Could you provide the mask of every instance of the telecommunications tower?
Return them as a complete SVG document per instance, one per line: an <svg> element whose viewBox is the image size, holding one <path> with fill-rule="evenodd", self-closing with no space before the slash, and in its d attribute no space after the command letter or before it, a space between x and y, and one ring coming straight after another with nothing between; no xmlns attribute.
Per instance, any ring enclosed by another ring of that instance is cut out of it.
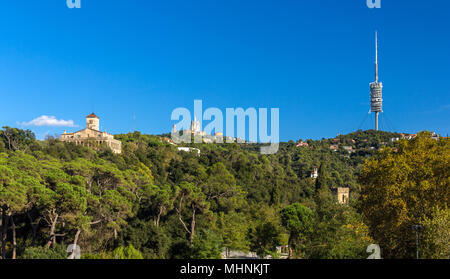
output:
<svg viewBox="0 0 450 279"><path fill-rule="evenodd" d="M375 130L378 131L378 117L380 112L382 112L382 88L383 86L381 82L378 82L378 50L377 35L377 31L375 34L375 81L371 83L370 84L370 101L371 105L370 112L374 112L375 114Z"/></svg>

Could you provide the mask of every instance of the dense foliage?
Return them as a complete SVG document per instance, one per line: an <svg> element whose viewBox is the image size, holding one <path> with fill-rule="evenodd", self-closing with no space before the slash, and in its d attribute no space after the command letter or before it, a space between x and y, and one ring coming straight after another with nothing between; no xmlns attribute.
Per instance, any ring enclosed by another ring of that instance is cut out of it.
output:
<svg viewBox="0 0 450 279"><path fill-rule="evenodd" d="M364 202L377 184L378 180L368 180L377 161L392 153L392 149L386 149L379 156L377 152L386 145L397 148L399 144L388 141L399 134L370 131L360 131L333 139L307 140L308 146L299 147L292 141L280 144L280 151L273 155L261 155L257 144L189 144L183 145L200 149L201 153L178 151L177 146L164 141L162 136L143 135L138 132L115 136L123 143L123 154L114 154L108 149L100 146L95 150L50 138L39 142L30 131L5 127L0 132L0 249L2 258L63 258L69 256L64 248L71 244L80 245L83 258L95 259L100 258L220 258L223 252L228 256L233 251L254 252L261 256L279 257L276 246L290 245L289 256L295 258L367 258L366 247L375 240L384 241L370 215L370 207L361 206L361 215L357 210L361 188ZM414 215L435 227L445 226L446 215L436 210L426 216ZM334 192L334 187L349 187L351 191L350 205L339 205ZM438 192L433 195L448 194L448 171L441 169L444 181L432 187L447 187L445 193ZM441 141L447 161L438 163L448 168L448 141ZM434 234L428 234L428 245L439 245ZM358 182L363 163L367 158L375 158L364 167L362 180ZM314 167L319 167L319 178L310 178ZM364 206L378 206L375 201L367 201ZM333 151L329 146L338 144L340 149ZM394 256L408 258L410 252ZM399 157L405 147L400 147Z"/></svg>
<svg viewBox="0 0 450 279"><path fill-rule="evenodd" d="M416 252L415 241L415 234L412 229L413 225L422 224L425 234L421 247L427 257L435 257L444 256L448 258L450 253L448 207L450 199L450 142L448 138L437 140L432 139L428 133L420 133L418 137L410 141L401 141L397 152L392 152L390 148L383 150L376 159L369 160L365 165L360 178L364 186L360 202L360 206L367 222L373 231L373 235L384 249L384 257L414 257Z"/></svg>

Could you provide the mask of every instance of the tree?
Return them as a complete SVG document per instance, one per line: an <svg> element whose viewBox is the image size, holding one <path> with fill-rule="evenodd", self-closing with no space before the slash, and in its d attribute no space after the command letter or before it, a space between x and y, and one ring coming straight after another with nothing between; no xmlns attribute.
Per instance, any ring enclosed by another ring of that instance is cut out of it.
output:
<svg viewBox="0 0 450 279"><path fill-rule="evenodd" d="M120 190L115 189L113 190L105 190L99 201L100 206L98 210L99 217L105 221L107 228L112 229L114 239L117 239L118 232L121 228L127 224L126 219L133 215L132 208L132 201L126 195L122 194Z"/></svg>
<svg viewBox="0 0 450 279"><path fill-rule="evenodd" d="M154 223L157 228L160 224L161 217L167 214L169 210L173 210L173 205L175 194L173 190L168 184L159 187L157 186L153 186L154 191L150 201L151 205L153 209Z"/></svg>
<svg viewBox="0 0 450 279"><path fill-rule="evenodd" d="M450 196L450 158L449 154L450 146L450 138L432 139L428 132L418 133L415 139L408 141L401 141L398 152L394 152L389 148L383 149L377 157L366 161L359 181L363 185L359 207L370 229L371 236L379 243L383 250L384 258L413 258L415 254L415 235L411 228L412 225L419 224L425 218L432 218L433 210L436 206L443 208L448 207Z"/></svg>
<svg viewBox="0 0 450 279"><path fill-rule="evenodd" d="M214 208L218 211L223 210L227 211L235 208L243 203L243 198L245 194L240 187L236 185L236 182L234 177L227 169L223 163L219 162L211 167L208 171L208 178L202 187L202 190L205 194L207 200L214 204L218 208Z"/></svg>
<svg viewBox="0 0 450 279"><path fill-rule="evenodd" d="M134 248L131 244L126 247L119 247L114 250L111 255L111 259L143 259L141 252Z"/></svg>
<svg viewBox="0 0 450 279"><path fill-rule="evenodd" d="M219 234L216 233L211 230L204 229L199 232L196 236L194 240L195 245L193 247L192 256L190 257L197 259L220 259L222 250L222 240Z"/></svg>
<svg viewBox="0 0 450 279"><path fill-rule="evenodd" d="M16 258L16 226L14 220L14 215L21 213L27 208L28 202L28 189L34 187L38 182L29 174L36 175L36 174L32 172L32 162L30 162L30 156L26 156L18 150L18 157L12 159L8 156L2 156L0 159L0 207L1 215L0 219L1 257L5 260L7 251L6 248L8 229L9 224L11 223L13 232L13 244L12 259ZM26 171L23 170L23 165L28 163L30 169ZM20 157L21 161L16 159Z"/></svg>
<svg viewBox="0 0 450 279"><path fill-rule="evenodd" d="M48 249L44 247L30 247L26 248L22 256L21 255L21 259L66 259L67 257L66 247L62 245L57 245L56 247L49 249Z"/></svg>
<svg viewBox="0 0 450 279"><path fill-rule="evenodd" d="M420 232L422 236L421 238L420 253L423 258L436 259L450 259L450 229L450 209L448 208L440 209L439 207L435 207L432 212L431 217L424 217L421 223L423 226L423 232Z"/></svg>
<svg viewBox="0 0 450 279"><path fill-rule="evenodd" d="M323 162L320 166L318 170L318 177L316 180L316 191L318 191L326 187L328 187L328 188L332 185L329 185L329 179L327 170L327 166L325 162Z"/></svg>
<svg viewBox="0 0 450 279"><path fill-rule="evenodd" d="M263 257L268 255L275 256L276 254L276 247L281 244L282 236L283 232L280 218L279 211L267 205L260 206L256 205L251 205L248 212L252 221L250 225L248 236L250 243L250 249L258 254L258 256Z"/></svg>
<svg viewBox="0 0 450 279"><path fill-rule="evenodd" d="M91 203L87 215L91 216L90 221L85 220L85 224L96 224L102 222L107 228L112 230L114 239L117 239L118 232L126 223L126 219L133 215L132 208L133 200L139 197L137 193L140 189L134 182L142 183L141 186L151 183L153 178L149 169L142 164L137 165L139 175L133 176L126 172L122 172L113 164L104 160L98 160L91 162L84 159L78 159L73 162L64 164L64 170L70 175L77 175L84 178L87 188L87 194L90 198Z"/></svg>
<svg viewBox="0 0 450 279"><path fill-rule="evenodd" d="M281 212L281 218L283 226L289 231L289 245L294 249L298 248L300 249L304 248L310 239L315 221L313 211L305 206L299 203L295 203L291 205L284 208Z"/></svg>
<svg viewBox="0 0 450 279"><path fill-rule="evenodd" d="M368 228L362 221L360 216L352 209L345 207L341 212L342 218L333 238L329 242L328 240L329 246L324 257L324 258L335 259L363 259L367 258L366 248L371 244L374 243L369 234Z"/></svg>
<svg viewBox="0 0 450 279"><path fill-rule="evenodd" d="M196 222L196 214L208 213L209 208L209 204L206 200L206 196L201 190L200 188L190 183L183 182L178 186L177 193L177 199L175 208L178 215L178 219L189 236L189 240L191 247L194 245L195 230ZM186 215L190 216L190 227L188 227L184 219Z"/></svg>
<svg viewBox="0 0 450 279"><path fill-rule="evenodd" d="M106 251L94 254L86 254L82 255L83 260L84 259L118 259L122 260L139 259L143 259L143 256L141 252L135 248L134 247L134 246L130 244L131 245L125 246L120 246L113 250L108 252Z"/></svg>
<svg viewBox="0 0 450 279"><path fill-rule="evenodd" d="M47 249L52 245L55 246L57 236L63 236L66 234L57 234L58 224L63 223L69 225L77 230L86 229L86 227L89 222L90 218L86 218L85 213L87 209L87 201L88 203L87 191L82 187L67 183L59 183L50 189L54 192L48 192L49 195L43 196L41 203L46 203L46 214L44 219L50 227L49 234L49 239L47 243ZM75 239L77 240L79 235L79 231Z"/></svg>
<svg viewBox="0 0 450 279"><path fill-rule="evenodd" d="M4 140L5 145L8 149L13 151L20 150L24 151L28 149L31 143L35 140L35 136L33 132L29 130L23 130L6 126L0 131L0 139Z"/></svg>
<svg viewBox="0 0 450 279"><path fill-rule="evenodd" d="M269 221L270 222L263 222L258 225L253 229L250 230L251 246L252 251L255 251L260 257L264 257L268 255L274 256L276 252L276 247L280 244L280 240L281 232L279 227L275 224Z"/></svg>
<svg viewBox="0 0 450 279"><path fill-rule="evenodd" d="M223 245L226 249L227 257L230 250L244 251L245 252L249 251L249 247L250 243L247 237L247 233L249 229L248 221L246 217L243 213L238 213L233 211L226 214L220 211L217 222L218 230L222 237Z"/></svg>
<svg viewBox="0 0 450 279"><path fill-rule="evenodd" d="M170 235L163 228L155 226L153 220L148 221L144 221L139 219L135 219L129 222L127 227L124 230L121 241L120 240L119 245L124 246L130 244L134 246L137 250L141 251L144 258L149 259L163 259L168 257L168 250L170 245L171 239Z"/></svg>

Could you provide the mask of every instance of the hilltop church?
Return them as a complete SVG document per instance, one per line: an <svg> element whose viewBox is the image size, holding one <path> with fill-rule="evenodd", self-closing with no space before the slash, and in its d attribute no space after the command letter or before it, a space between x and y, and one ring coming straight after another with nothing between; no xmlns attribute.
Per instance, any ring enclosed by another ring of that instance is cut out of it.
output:
<svg viewBox="0 0 450 279"><path fill-rule="evenodd" d="M66 130L61 136L61 141L74 143L78 145L93 147L99 145L106 144L114 153L119 154L121 153L121 141L114 139L113 135L106 132L100 132L99 117L92 113L86 117L86 128L82 130L72 133L66 133Z"/></svg>

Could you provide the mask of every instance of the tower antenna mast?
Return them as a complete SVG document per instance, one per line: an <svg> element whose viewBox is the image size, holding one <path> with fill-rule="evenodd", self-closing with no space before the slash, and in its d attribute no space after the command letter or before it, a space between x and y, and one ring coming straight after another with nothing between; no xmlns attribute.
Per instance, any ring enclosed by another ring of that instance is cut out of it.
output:
<svg viewBox="0 0 450 279"><path fill-rule="evenodd" d="M377 30L375 33L375 82L378 82L378 49L377 34Z"/></svg>

